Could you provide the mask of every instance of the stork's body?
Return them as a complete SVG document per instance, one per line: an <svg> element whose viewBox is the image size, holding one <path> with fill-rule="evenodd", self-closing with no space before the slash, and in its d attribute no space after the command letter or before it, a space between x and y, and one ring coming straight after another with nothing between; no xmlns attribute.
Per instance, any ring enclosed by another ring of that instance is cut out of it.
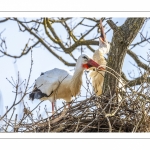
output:
<svg viewBox="0 0 150 150"><path fill-rule="evenodd" d="M30 96L31 99L50 100L52 103L52 111L54 114L54 104L55 100L59 99L63 99L67 102L71 102L72 95L73 96L77 96L75 95L79 94L82 83L82 75L84 70L89 68L92 67L96 67L100 66L86 55L84 54L78 58L74 74L73 75L68 71L61 69L56 68L41 74L41 76L36 80L34 88Z"/></svg>
<svg viewBox="0 0 150 150"><path fill-rule="evenodd" d="M36 96L37 99L39 95L39 97L41 100L45 100L49 99L52 103L55 99L65 98L65 100L69 102L70 100L71 94L71 90L68 84L70 81L70 80L72 77L69 71L68 71L61 69L55 68L53 69L48 71L42 74L36 81L35 86L38 90L34 90L37 91L39 90L42 91L40 92L45 94L45 96L41 97L40 93L37 94L40 94ZM63 92L64 91L69 91L69 93Z"/></svg>

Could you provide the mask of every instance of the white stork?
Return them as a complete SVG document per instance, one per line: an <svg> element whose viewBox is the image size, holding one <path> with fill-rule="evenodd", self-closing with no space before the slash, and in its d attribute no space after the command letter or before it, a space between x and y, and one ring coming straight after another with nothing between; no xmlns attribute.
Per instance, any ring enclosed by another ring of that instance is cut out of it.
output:
<svg viewBox="0 0 150 150"><path fill-rule="evenodd" d="M103 84L104 80L105 70L104 72L105 68L105 67L107 63L104 57L104 55L108 53L110 48L110 45L106 38L106 37L103 26L102 27L102 22L100 19L100 25L99 23L101 34L101 35L99 39L99 49L94 52L93 56L93 60L103 67L104 69L104 70L101 68L102 71L99 71L99 74L97 71L91 70L90 75L90 76L92 80L92 84L94 88L94 90L97 96L101 95L102 93ZM125 85L124 81L120 78L119 79L119 89L125 92L125 90L124 85ZM118 97L118 101L120 101L122 99L119 93Z"/></svg>
<svg viewBox="0 0 150 150"><path fill-rule="evenodd" d="M103 55L108 53L110 48L110 44L107 41L106 36L104 32L104 29L102 25L102 21L100 19L100 25L99 25L100 27L101 35L99 39L99 49L94 52L93 56L93 60L99 64L100 65L104 67L104 70L102 71L96 72L98 71L91 70L90 72L90 76L92 80L92 84L94 88L94 90L97 96L102 94L102 90L104 79L105 71L104 73L105 67L107 63L104 57L105 56Z"/></svg>
<svg viewBox="0 0 150 150"><path fill-rule="evenodd" d="M86 55L84 54L82 54L78 59L76 65L75 71L73 75L69 74L71 73L67 71L62 69L55 68L46 72L41 74L41 76L36 79L33 91L32 92L29 96L29 99L35 100L34 99L46 100L50 100L52 104L52 114L54 114L54 102L58 99L64 99L67 103L71 102L71 100L72 96L76 96L80 91L80 90L82 83L82 75L84 70L93 67L99 67L99 64L98 64Z"/></svg>

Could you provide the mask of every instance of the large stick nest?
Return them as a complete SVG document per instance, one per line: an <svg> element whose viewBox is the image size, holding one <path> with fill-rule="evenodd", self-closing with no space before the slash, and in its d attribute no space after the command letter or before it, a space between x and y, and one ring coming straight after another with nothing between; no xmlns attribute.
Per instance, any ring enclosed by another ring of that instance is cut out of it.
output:
<svg viewBox="0 0 150 150"><path fill-rule="evenodd" d="M47 118L31 124L22 124L22 126L19 130L23 132L149 132L150 130L150 121L149 112L150 110L149 101L144 99L139 96L132 93L132 95L125 95L121 97L120 95L116 96L116 93L113 97L108 97L104 95L98 96L92 96L89 98L85 100L81 101L76 101L78 100L73 101L70 108L69 109L65 107L61 110L63 111L58 111L57 114L52 117Z"/></svg>

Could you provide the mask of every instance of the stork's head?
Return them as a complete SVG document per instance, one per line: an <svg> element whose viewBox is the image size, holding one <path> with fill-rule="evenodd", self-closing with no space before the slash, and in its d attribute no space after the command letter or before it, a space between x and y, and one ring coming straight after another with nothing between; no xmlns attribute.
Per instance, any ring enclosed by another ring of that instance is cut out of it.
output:
<svg viewBox="0 0 150 150"><path fill-rule="evenodd" d="M77 61L76 67L79 68L79 67L83 69L88 69L92 67L94 67L98 68L100 65L97 63L87 55L83 54L81 55L80 55Z"/></svg>

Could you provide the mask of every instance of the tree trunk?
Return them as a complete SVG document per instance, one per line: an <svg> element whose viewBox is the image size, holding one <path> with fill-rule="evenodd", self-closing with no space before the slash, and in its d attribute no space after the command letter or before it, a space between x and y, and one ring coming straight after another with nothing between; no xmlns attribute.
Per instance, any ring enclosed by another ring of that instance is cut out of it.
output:
<svg viewBox="0 0 150 150"><path fill-rule="evenodd" d="M122 26L118 27L114 24L112 20L109 20L107 21L109 25L113 30L113 36L111 44L111 46L107 62L107 66L111 68L119 74L121 75L122 69L123 64L126 53L128 48L134 39L137 35L142 26L143 26L145 18L128 18ZM118 79L117 79L112 75L110 73L106 73L105 76L103 92L109 94L109 89L111 90L112 96L116 91L116 87L118 87ZM106 69L109 71L114 74L110 69Z"/></svg>

